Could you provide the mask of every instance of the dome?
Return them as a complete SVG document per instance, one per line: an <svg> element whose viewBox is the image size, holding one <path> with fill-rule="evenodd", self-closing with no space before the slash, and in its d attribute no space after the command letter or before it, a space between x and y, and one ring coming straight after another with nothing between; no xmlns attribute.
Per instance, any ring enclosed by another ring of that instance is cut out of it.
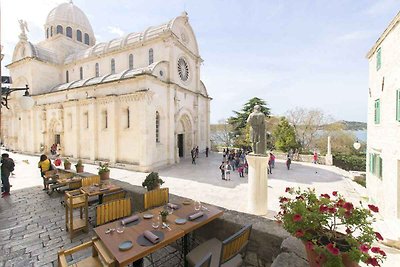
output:
<svg viewBox="0 0 400 267"><path fill-rule="evenodd" d="M76 31L80 31L82 36L86 33L90 38L90 45L93 45L95 42L93 30L91 25L87 17L84 12L70 1L69 3L63 3L59 5L50 11L47 17L45 25L45 31L47 31L46 37L48 38L59 33L68 35L67 32L67 27L70 27L72 30L72 36L77 35ZM68 36L76 40L76 38ZM80 36L78 39L82 39ZM59 27L59 29L56 28Z"/></svg>

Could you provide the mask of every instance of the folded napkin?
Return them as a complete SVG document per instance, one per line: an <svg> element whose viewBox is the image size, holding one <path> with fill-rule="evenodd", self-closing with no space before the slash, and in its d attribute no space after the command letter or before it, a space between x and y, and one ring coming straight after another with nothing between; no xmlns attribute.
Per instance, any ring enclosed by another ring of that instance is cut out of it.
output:
<svg viewBox="0 0 400 267"><path fill-rule="evenodd" d="M188 219L191 220L191 221L196 219L204 215L204 213L200 211L201 212L198 212L189 216Z"/></svg>
<svg viewBox="0 0 400 267"><path fill-rule="evenodd" d="M170 208L175 210L178 209L178 205L172 203L168 203L167 206Z"/></svg>
<svg viewBox="0 0 400 267"><path fill-rule="evenodd" d="M159 237L151 232L152 231L146 230L143 234L145 238L151 242L151 243L155 244L159 242Z"/></svg>
<svg viewBox="0 0 400 267"><path fill-rule="evenodd" d="M135 221L139 219L140 218L136 215L132 215L132 216L125 218L121 220L121 224L124 225L128 224Z"/></svg>

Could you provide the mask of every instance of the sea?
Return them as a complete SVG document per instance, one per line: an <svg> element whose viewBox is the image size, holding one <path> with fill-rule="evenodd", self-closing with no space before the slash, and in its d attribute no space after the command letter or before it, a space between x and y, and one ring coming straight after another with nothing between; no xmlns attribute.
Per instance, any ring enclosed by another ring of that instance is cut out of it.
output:
<svg viewBox="0 0 400 267"><path fill-rule="evenodd" d="M355 131L349 131L352 132L354 135L355 133L356 138L360 141L365 142L367 142L367 130L359 130Z"/></svg>

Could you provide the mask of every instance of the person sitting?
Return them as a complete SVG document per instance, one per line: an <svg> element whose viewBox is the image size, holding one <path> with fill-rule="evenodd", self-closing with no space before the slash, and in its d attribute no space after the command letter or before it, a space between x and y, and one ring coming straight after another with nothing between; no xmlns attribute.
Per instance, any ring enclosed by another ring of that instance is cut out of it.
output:
<svg viewBox="0 0 400 267"><path fill-rule="evenodd" d="M45 172L49 171L51 168L51 163L50 158L49 160L45 154L41 155L40 160L38 163L38 168L40 168L42 179L43 177L43 181L44 189L42 190L47 190L49 189L49 185L46 182Z"/></svg>

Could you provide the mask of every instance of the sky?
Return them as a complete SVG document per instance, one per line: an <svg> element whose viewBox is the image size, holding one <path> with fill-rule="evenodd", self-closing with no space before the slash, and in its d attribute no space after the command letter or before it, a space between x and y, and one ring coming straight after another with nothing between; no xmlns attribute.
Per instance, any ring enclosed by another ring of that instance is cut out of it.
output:
<svg viewBox="0 0 400 267"><path fill-rule="evenodd" d="M273 115L285 115L287 111L296 107L317 108L337 120L367 121L368 75L368 66L367 53L400 9L400 0L281 0L106 0L73 0L74 4L83 10L90 20L98 42L103 42L133 32L142 31L148 27L164 23L186 11L189 15L189 21L195 33L203 62L201 70L201 77L211 97L211 124L234 115L231 110L240 110L249 99L256 96L265 100L270 108ZM43 26L50 9L67 0L1 0L1 42L5 56L2 62L2 75L4 75L4 65L9 64L20 32L18 19L27 20L29 29L28 38L33 44L45 39Z"/></svg>

